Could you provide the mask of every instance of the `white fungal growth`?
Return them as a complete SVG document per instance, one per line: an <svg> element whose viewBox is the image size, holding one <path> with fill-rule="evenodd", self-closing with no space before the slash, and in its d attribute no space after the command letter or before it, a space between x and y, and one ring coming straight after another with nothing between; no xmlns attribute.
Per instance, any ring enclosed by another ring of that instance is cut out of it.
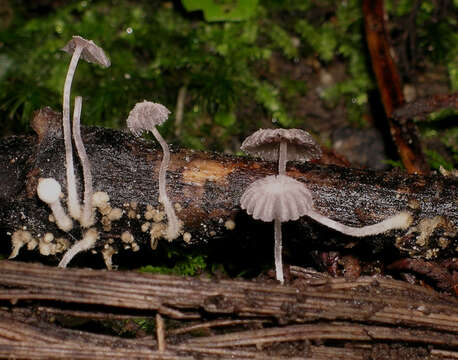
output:
<svg viewBox="0 0 458 360"><path fill-rule="evenodd" d="M192 236L189 232L185 232L183 235L183 241L187 243L189 243L191 240Z"/></svg>
<svg viewBox="0 0 458 360"><path fill-rule="evenodd" d="M153 247L153 244L157 246L157 240L165 236L166 228L165 224L161 223L155 223L153 224L152 224L150 232L151 244L152 248L155 249L155 247Z"/></svg>
<svg viewBox="0 0 458 360"><path fill-rule="evenodd" d="M51 209L57 225L60 229L67 232L72 229L73 225L71 218L66 214L60 202L61 186L55 179L51 178L40 178L37 189L37 194L40 199L41 200L49 205Z"/></svg>
<svg viewBox="0 0 458 360"><path fill-rule="evenodd" d="M90 249L95 246L97 240L99 235L95 228L91 228L86 231L83 237L83 239L75 243L65 254L60 262L58 266L63 268L67 267L68 263L79 253Z"/></svg>
<svg viewBox="0 0 458 360"><path fill-rule="evenodd" d="M32 236L30 232L22 230L16 230L12 235L11 239L12 245L12 250L9 259L15 258L24 244L28 244L32 240Z"/></svg>
<svg viewBox="0 0 458 360"><path fill-rule="evenodd" d="M109 214L108 215L108 219L111 221L115 221L120 220L123 214L123 210L119 208L112 208Z"/></svg>
<svg viewBox="0 0 458 360"><path fill-rule="evenodd" d="M106 192L100 191L96 191L98 192L93 193L92 198L92 206L100 209L103 208L104 208L109 205L109 200L110 200L109 196Z"/></svg>
<svg viewBox="0 0 458 360"><path fill-rule="evenodd" d="M38 241L34 238L33 238L28 242L27 243L27 250L31 251L35 249L38 245Z"/></svg>
<svg viewBox="0 0 458 360"><path fill-rule="evenodd" d="M236 226L235 222L231 219L227 220L224 224L224 225L226 229L232 231L230 230L234 230Z"/></svg>
<svg viewBox="0 0 458 360"><path fill-rule="evenodd" d="M54 240L54 236L53 234L48 232L49 233L45 233L45 235L43 237L43 241L46 243L50 243Z"/></svg>
<svg viewBox="0 0 458 360"><path fill-rule="evenodd" d="M134 241L134 237L130 232L126 231L122 233L121 238L122 242L126 243L127 244L132 243Z"/></svg>
<svg viewBox="0 0 458 360"><path fill-rule="evenodd" d="M70 242L68 239L61 237L60 237L55 240L56 244L55 251L55 253L59 253L63 252L69 248L70 246Z"/></svg>
<svg viewBox="0 0 458 360"><path fill-rule="evenodd" d="M108 245L105 245L104 249L101 252L106 266L108 270L112 270L112 257L115 253L116 255L116 250L112 247Z"/></svg>
<svg viewBox="0 0 458 360"><path fill-rule="evenodd" d="M143 232L147 232L149 229L151 225L151 223L150 222L146 222L142 224L141 227L141 231Z"/></svg>

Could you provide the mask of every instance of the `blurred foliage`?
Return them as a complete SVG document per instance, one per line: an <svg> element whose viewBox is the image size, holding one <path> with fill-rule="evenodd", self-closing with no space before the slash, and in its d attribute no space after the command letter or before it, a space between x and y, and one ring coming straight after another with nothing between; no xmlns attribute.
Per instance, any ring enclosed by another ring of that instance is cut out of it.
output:
<svg viewBox="0 0 458 360"><path fill-rule="evenodd" d="M26 132L32 112L44 106L60 109L63 86L70 56L60 50L73 35L78 34L103 47L111 59L112 67L105 69L81 61L78 66L72 88L72 96L83 95L82 123L86 124L122 128L129 112L136 102L146 99L162 103L172 110L171 120L160 129L168 139L193 148L235 152L241 139L256 128L274 123L284 127L305 127L310 120L303 112L293 111L291 106L315 91L329 112L343 105L346 110L342 115L354 124L365 125L369 106L369 95L375 88L365 44L360 0L284 0L169 1L123 0L87 0L66 2L49 0L32 1L10 0L8 25L0 28L0 128L3 133ZM439 17L436 1L386 0L388 15L394 23L408 17L414 7L416 12L416 54L422 54L422 61L443 65L450 76L450 89L458 89L458 50L457 19L452 15ZM179 132L174 130L177 93L184 86L187 94ZM324 84L313 80L337 64L343 65L343 74ZM297 76L293 68L306 64L309 75ZM246 8L243 14L249 15L242 20L239 9ZM451 6L456 9L456 2L442 0ZM280 72L276 68L288 68Z"/></svg>
<svg viewBox="0 0 458 360"><path fill-rule="evenodd" d="M251 17L255 12L258 0L182 0L183 5L187 11L193 11L202 10L206 21L236 21L245 20Z"/></svg>

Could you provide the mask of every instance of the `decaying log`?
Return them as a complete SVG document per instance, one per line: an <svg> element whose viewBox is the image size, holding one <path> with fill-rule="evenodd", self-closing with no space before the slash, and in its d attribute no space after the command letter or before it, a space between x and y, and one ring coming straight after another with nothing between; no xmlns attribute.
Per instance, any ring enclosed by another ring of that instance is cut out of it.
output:
<svg viewBox="0 0 458 360"><path fill-rule="evenodd" d="M364 359L375 353L385 359L424 358L458 358L458 301L455 297L441 295L429 289L382 277L361 277L354 281L314 274L296 277L286 286L264 281L217 280L99 270L54 268L36 264L7 261L0 261L0 300L5 303L0 313L0 355L38 359L62 357L103 359L128 357L160 359L231 358L300 359ZM150 338L129 339L70 330L44 320L55 317L56 312L50 311L50 316L45 315L49 308L71 313L74 309L91 314L91 309L125 315L152 317L158 312L165 317L165 349L160 354L156 341ZM208 330L205 336L191 336L192 331L200 328L194 324L201 322ZM182 332L175 322L173 330L166 327L169 318L181 319ZM224 334L211 330L217 326L226 330ZM207 323L206 318L220 318ZM46 307L32 306L46 303ZM36 349L29 355L25 354L32 349ZM297 271L303 275L308 271ZM190 320L194 325L188 326Z"/></svg>
<svg viewBox="0 0 458 360"><path fill-rule="evenodd" d="M399 171L390 173L340 167L315 163L290 163L287 169L288 174L307 185L313 193L315 208L323 214L351 226L362 226L377 222L399 211L408 210L415 220L407 231L396 231L369 239L374 248L382 248L388 244L412 256L434 259L447 259L456 255L458 214L458 180L452 177L407 175ZM241 194L251 182L276 172L275 164L246 157L229 156L183 149L174 149L171 158L171 166L167 174L167 186L171 198L178 208L178 216L183 223L183 232L189 233L184 239L196 244L204 244L236 233L238 237L254 238L261 228L271 235L271 225L254 221L238 207ZM112 222L98 213L96 226L100 233L96 251L109 250L113 252L124 249L150 248L150 229L154 226L164 229L164 221L151 219L151 215L161 211L158 201L158 186L157 173L162 155L153 142L135 138L126 132L101 128L82 128L86 149L93 168L94 190L107 192L110 197L110 204L123 210L122 218ZM38 136L11 137L0 140L0 227L3 241L8 242L12 233L21 229L29 232L38 245L42 244L44 233L52 233L55 239L62 239L70 243L82 236L78 226L68 233L61 232L49 219L50 209L36 197L36 185L40 177L52 177L61 183L65 193L64 149L59 114L45 108L36 115L32 124ZM328 244L347 245L349 238L328 229L305 217L294 223L288 223L285 227L298 244L321 242L324 233ZM128 230L133 236L132 243L121 242L121 234ZM81 169L77 169L79 178L79 193L82 194Z"/></svg>

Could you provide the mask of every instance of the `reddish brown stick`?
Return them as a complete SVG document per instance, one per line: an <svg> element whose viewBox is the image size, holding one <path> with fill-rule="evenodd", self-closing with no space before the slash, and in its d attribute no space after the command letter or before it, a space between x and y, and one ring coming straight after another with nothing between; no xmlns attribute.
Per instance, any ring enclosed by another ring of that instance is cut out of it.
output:
<svg viewBox="0 0 458 360"><path fill-rule="evenodd" d="M426 162L417 134L416 127L412 120L410 119L401 124L395 121L392 116L394 111L405 103L402 91L401 82L399 74L390 53L390 48L387 33L384 22L384 17L383 0L363 0L363 9L367 42L373 68L385 111L388 118L391 135L393 140L397 147L398 152L402 162L409 173L425 174L429 173L429 167Z"/></svg>

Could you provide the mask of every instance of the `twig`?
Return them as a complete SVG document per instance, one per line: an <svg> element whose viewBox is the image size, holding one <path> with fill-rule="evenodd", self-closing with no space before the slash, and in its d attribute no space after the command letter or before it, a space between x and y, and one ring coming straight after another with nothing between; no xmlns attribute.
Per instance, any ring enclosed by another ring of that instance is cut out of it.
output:
<svg viewBox="0 0 458 360"><path fill-rule="evenodd" d="M415 125L411 119L402 124L398 123L392 119L394 110L405 104L401 85L401 81L395 64L390 54L390 46L384 20L383 0L363 0L363 9L367 44L370 52L372 65L381 95L382 101L388 121L392 138L397 147L398 152L402 162L409 173L424 174L429 174L429 167L423 154Z"/></svg>

